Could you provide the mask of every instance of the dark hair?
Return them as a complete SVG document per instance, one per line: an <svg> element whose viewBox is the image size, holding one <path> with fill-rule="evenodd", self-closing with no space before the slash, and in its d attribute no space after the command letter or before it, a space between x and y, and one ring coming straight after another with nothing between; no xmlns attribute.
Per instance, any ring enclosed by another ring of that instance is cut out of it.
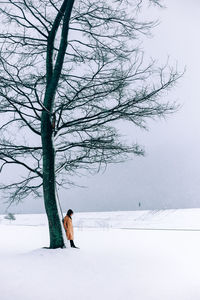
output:
<svg viewBox="0 0 200 300"><path fill-rule="evenodd" d="M72 216L70 215L74 213L73 212L70 208L67 212L67 216L70 217Z"/></svg>

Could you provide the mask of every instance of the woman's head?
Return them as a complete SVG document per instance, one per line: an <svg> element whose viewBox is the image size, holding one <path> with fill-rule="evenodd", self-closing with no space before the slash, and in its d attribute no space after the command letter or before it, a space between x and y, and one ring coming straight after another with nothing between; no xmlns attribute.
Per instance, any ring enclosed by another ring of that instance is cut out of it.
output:
<svg viewBox="0 0 200 300"><path fill-rule="evenodd" d="M70 208L67 213L67 214L70 218L73 214L73 212Z"/></svg>

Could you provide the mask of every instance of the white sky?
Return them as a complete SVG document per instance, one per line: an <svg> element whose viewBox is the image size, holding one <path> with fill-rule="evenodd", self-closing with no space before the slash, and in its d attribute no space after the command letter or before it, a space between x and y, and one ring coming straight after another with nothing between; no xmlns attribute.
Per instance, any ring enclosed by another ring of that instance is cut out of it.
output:
<svg viewBox="0 0 200 300"><path fill-rule="evenodd" d="M170 98L178 100L182 107L180 111L164 120L151 123L148 133L129 126L125 128L128 138L145 146L146 152L146 157L140 158L134 157L132 161L108 167L104 174L91 177L80 178L76 181L82 185L86 185L87 189L75 188L65 191L60 191L60 196L64 210L71 208L77 211L120 210L129 210L138 209L138 203L141 202L141 209L150 209L186 207L200 207L200 163L199 159L200 151L200 100L199 96L200 74L200 20L199 16L200 4L199 0L164 0L167 8L163 10L159 9L154 11L155 17L160 19L161 23L153 32L154 37L145 42L144 47L146 54L155 58L164 63L169 55L172 63L177 61L181 70L186 66L187 72L170 94ZM10 211L19 212L44 212L43 199L33 201L27 200L21 205L11 208ZM0 212L4 208L0 206Z"/></svg>

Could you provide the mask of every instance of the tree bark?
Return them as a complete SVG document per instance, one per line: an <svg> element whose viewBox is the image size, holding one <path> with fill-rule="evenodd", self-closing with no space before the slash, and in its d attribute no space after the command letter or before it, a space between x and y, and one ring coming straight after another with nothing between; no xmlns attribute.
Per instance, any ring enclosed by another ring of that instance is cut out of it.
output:
<svg viewBox="0 0 200 300"><path fill-rule="evenodd" d="M50 243L50 248L62 248L65 246L63 237L62 232L62 223L61 225L62 220L60 220L58 211L59 209L57 205L55 189L55 152L53 142L53 132L51 122L51 116L47 111L43 111L42 116L41 129L41 133L43 152L43 187L44 199L45 207L49 225Z"/></svg>

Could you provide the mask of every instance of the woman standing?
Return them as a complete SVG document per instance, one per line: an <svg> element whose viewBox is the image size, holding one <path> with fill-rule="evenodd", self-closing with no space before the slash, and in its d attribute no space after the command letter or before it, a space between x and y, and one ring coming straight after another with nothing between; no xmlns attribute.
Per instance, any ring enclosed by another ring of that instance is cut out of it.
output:
<svg viewBox="0 0 200 300"><path fill-rule="evenodd" d="M77 247L76 247L73 240L74 240L74 234L72 220L73 211L70 209L69 209L65 217L64 218L64 227L66 232L67 238L70 242L71 247L74 248L79 248Z"/></svg>

